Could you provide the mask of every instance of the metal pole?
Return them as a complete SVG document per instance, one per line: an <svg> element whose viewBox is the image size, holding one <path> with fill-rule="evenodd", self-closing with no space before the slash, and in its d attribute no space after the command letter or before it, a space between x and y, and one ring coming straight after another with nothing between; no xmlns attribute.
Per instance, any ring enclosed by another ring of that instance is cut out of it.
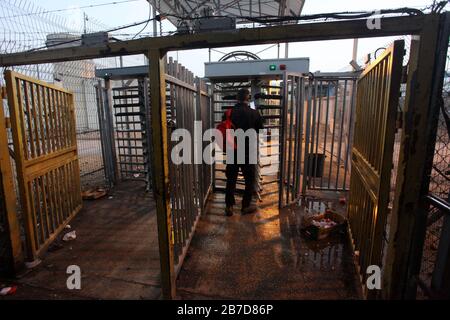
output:
<svg viewBox="0 0 450 320"><path fill-rule="evenodd" d="M357 60L358 51L358 47L359 39L354 39L353 45L353 49L352 60L356 62ZM357 71L354 66L353 69L355 71Z"/></svg>
<svg viewBox="0 0 450 320"><path fill-rule="evenodd" d="M153 31L153 37L157 37L157 22L155 18L156 16L156 9L153 5L152 7L152 11Z"/></svg>
<svg viewBox="0 0 450 320"><path fill-rule="evenodd" d="M150 64L149 69L151 109L152 133L152 163L154 182L153 188L156 205L161 272L161 285L164 298L171 299L175 297L175 282L174 257L174 244L172 238L172 215L170 206L169 183L169 162L167 152L168 141L167 134L167 124L166 103L165 61L162 57L160 50L150 50L148 54Z"/></svg>

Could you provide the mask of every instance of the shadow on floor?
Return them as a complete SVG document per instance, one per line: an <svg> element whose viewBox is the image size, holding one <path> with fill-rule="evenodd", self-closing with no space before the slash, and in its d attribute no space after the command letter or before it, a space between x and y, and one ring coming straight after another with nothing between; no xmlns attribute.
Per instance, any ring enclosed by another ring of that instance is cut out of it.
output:
<svg viewBox="0 0 450 320"><path fill-rule="evenodd" d="M178 298L184 299L359 299L358 280L354 267L352 253L343 234L319 242L306 240L300 234L301 218L305 211L305 206L295 206L279 211L276 205L262 208L259 213L243 217L237 211L233 217L224 217L224 195L214 193L206 215L201 218L177 282ZM338 207L339 205L335 196L327 201ZM345 208L341 205L336 209L345 212Z"/></svg>
<svg viewBox="0 0 450 320"><path fill-rule="evenodd" d="M55 241L39 266L30 271L13 283L18 286L16 295L5 297L9 299L159 299L161 294L160 283L160 271L156 216L152 194L146 193L144 184L140 182L123 182L112 191L109 196L96 200L86 201L82 210L71 223L71 231L75 230L77 238L71 242ZM81 290L68 290L66 285L67 277L66 270L69 265L78 265L81 269Z"/></svg>

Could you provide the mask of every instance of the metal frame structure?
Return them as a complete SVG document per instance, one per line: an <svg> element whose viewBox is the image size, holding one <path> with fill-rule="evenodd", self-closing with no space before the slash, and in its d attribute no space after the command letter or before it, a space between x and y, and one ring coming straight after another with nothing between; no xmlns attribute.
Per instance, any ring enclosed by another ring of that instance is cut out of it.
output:
<svg viewBox="0 0 450 320"><path fill-rule="evenodd" d="M170 207L166 96L165 54L171 50L185 50L201 48L264 44L280 42L348 39L368 37L407 35L419 35L421 40L414 43L411 54L406 105L404 112L404 127L397 180L397 188L390 230L391 237L388 250L388 256L384 270L385 289L383 295L389 298L404 298L410 296L417 286L415 279L420 265L421 247L425 225L422 218L428 205L426 198L431 167L428 155L431 147L429 142L434 140L435 128L439 105L436 99L439 89L442 89L441 47L444 43L446 51L448 39L448 23L450 16L448 13L440 15L435 14L399 17L381 18L382 29L369 30L365 19L316 23L310 23L250 29L241 29L231 32L218 32L207 34L181 35L119 42L87 48L83 47L20 53L0 56L0 65L7 66L86 59L100 57L146 53L149 59L149 71L153 135L152 141L154 180L154 190L157 210L162 286L164 298L172 298L176 296L175 284L176 278L172 232L172 211Z"/></svg>
<svg viewBox="0 0 450 320"><path fill-rule="evenodd" d="M252 75L238 80L233 78L220 80L211 78L212 82L213 92L212 106L213 122L214 126L221 122L225 110L232 108L237 102L235 96L238 90L245 88L249 90L252 96L259 94L259 98L255 99L255 107L261 112L263 119L274 123L264 126L268 129L279 131L281 119L281 107L279 104L281 100L281 95L276 96L263 93L278 88L266 83L260 85L261 79L256 80ZM257 186L255 191L259 200L266 196L273 194L271 191L267 192L266 186L278 183L278 177L274 180L269 177L274 175L273 173L269 175L265 175L265 167L269 167L272 163L274 157L279 157L279 150L278 143L276 142L278 135L264 131L259 133L258 146L257 165L256 184ZM216 157L216 161L213 166L213 183L214 191L224 192L226 187L225 166L227 157L226 150L215 150ZM245 182L242 175L238 175L236 192L242 193ZM264 148L267 152L260 152L260 148ZM274 105L274 97L279 99ZM275 114L273 111L279 111Z"/></svg>
<svg viewBox="0 0 450 320"><path fill-rule="evenodd" d="M306 0L293 0L295 1L281 0L271 1L270 3L259 0L248 0L243 3L243 1L228 0L214 1L198 1L194 0L172 1L148 0L157 11L182 17L191 17L200 12L204 7L209 5L216 15L236 17L239 16L299 16L303 9ZM176 17L169 17L169 20L175 24L179 21ZM237 23L247 23L249 22L238 18Z"/></svg>
<svg viewBox="0 0 450 320"><path fill-rule="evenodd" d="M14 189L14 177L11 168L12 162L10 158L7 135L1 133L6 133L9 125L6 121L3 105L3 99L7 96L6 88L2 87L0 98L0 177L1 181L0 188L0 210L1 214L0 219L1 224L5 230L0 240L2 244L0 254L0 271L5 274L13 276L20 271L24 263L24 258L20 230L20 223L18 217L18 209L16 205L17 198L15 192L9 192Z"/></svg>
<svg viewBox="0 0 450 320"><path fill-rule="evenodd" d="M134 177L133 174L145 172L148 191L150 189L152 164L150 160L152 137L150 127L152 116L150 105L148 66L131 67L104 69L96 69L96 75L104 80L105 88L100 80L98 88L107 99L99 100L99 110L105 110L101 114L108 118L115 117L114 126L107 123L101 130L105 137L112 133L113 138L117 143L110 143L106 138L104 148L115 148L117 152L117 160L113 159L122 179L142 180L142 177ZM207 199L212 189L212 166L207 164L175 164L171 161L169 173L170 201L173 214L171 223L174 246L174 254L176 275L180 270L201 213L204 212ZM194 121L202 121L203 132L211 127L211 107L209 87L204 80L194 77L193 73L170 57L165 66L167 131L169 137L177 129L187 130L194 137ZM177 143L170 140L167 151L170 154ZM112 82L121 82L120 87L114 87ZM129 167L135 168L131 173ZM106 101L112 101L110 106ZM107 162L104 167L108 168ZM109 160L110 156L104 158Z"/></svg>
<svg viewBox="0 0 450 320"><path fill-rule="evenodd" d="M310 190L329 191L348 191L351 168L350 163L353 135L356 83L359 72L315 74L303 75L286 72L284 76L283 85L283 102L282 106L283 118L281 129L281 161L282 167L280 179L280 207L292 204L301 196L306 196Z"/></svg>
<svg viewBox="0 0 450 320"><path fill-rule="evenodd" d="M363 284L367 281L367 268L372 265L382 266L383 253L383 241L389 209L390 188L393 163L393 154L396 126L397 108L399 100L404 50L404 40L397 41L365 69L358 81L358 90L356 108L356 119L354 141L352 153L352 172L350 182L350 192L348 216L352 241L354 251L359 253L356 258ZM367 288L363 292L368 296Z"/></svg>
<svg viewBox="0 0 450 320"><path fill-rule="evenodd" d="M359 72L344 73L316 74L308 83L309 89L314 92L308 100L307 112L311 113L311 120L309 131L305 135L305 163L307 167L303 187L312 190L348 191L351 167L350 163L353 138L353 133L356 96L356 82ZM319 161L318 156L323 156L323 162Z"/></svg>
<svg viewBox="0 0 450 320"><path fill-rule="evenodd" d="M34 261L41 255L75 215L80 211L82 204L79 162L77 148L74 102L74 98L72 93L61 88L8 70L5 74L8 96L8 103L11 114L11 126L13 134L14 150L14 158L17 170L17 178L22 208L25 235L26 253L28 261ZM6 131L0 133L6 134Z"/></svg>

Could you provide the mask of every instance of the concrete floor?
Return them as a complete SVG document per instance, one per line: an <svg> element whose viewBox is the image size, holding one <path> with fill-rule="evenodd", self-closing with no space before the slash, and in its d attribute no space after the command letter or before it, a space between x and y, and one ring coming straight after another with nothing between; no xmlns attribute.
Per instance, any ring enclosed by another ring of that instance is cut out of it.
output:
<svg viewBox="0 0 450 320"><path fill-rule="evenodd" d="M12 283L19 286L16 294L5 299L159 299L161 294L160 283L160 272L156 217L153 199L151 193L145 193L145 184L140 182L123 182L107 197L97 200L85 201L83 209L70 224L72 228L68 231L76 230L77 238L70 242L56 241L42 260L40 265ZM78 265L81 269L82 278L81 283L81 290L68 290L66 284L67 277L66 270L69 265ZM0 284L12 284L0 280Z"/></svg>
<svg viewBox="0 0 450 320"><path fill-rule="evenodd" d="M208 206L208 212L200 221L177 281L178 299L357 299L361 297L358 289L358 281L353 265L353 259L343 235L318 242L305 240L300 234L301 218L305 213L305 205L313 210L320 210L320 201L312 201L278 211L276 196L266 199L259 213L241 217L238 205L234 217L224 217L224 195L214 194ZM156 217L152 195L144 192L144 183L128 182L120 184L107 198L85 202L83 209L71 223L71 231L76 229L77 239L70 242L56 241L38 266L14 281L0 281L0 285L18 285L17 294L0 299L161 299L160 274ZM66 286L67 277L66 270L69 265L79 265L82 275L81 290L68 290ZM322 198L323 202L332 206L340 212L345 212L345 207L336 203L335 192L329 200Z"/></svg>
<svg viewBox="0 0 450 320"><path fill-rule="evenodd" d="M307 241L300 234L301 218L305 211L305 204L284 209L279 211L274 200L272 205L263 207L259 213L242 217L236 207L234 217L224 217L224 194L214 194L208 208L208 212L200 221L177 281L179 299L359 299L361 295L358 279L354 268L352 255L344 234L320 241ZM323 199L326 204L331 204L338 212L345 213L345 206L337 204L335 192L331 197ZM320 202L310 200L306 205L312 209L320 209Z"/></svg>

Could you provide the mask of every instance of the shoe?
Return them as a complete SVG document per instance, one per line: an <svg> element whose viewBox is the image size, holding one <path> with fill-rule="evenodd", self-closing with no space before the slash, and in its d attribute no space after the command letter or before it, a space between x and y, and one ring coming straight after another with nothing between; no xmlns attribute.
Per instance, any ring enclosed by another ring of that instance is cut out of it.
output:
<svg viewBox="0 0 450 320"><path fill-rule="evenodd" d="M242 215L251 214L257 211L258 211L259 208L255 205L250 205L244 208L242 208L242 212L241 210Z"/></svg>
<svg viewBox="0 0 450 320"><path fill-rule="evenodd" d="M233 207L231 206L227 206L225 210L225 216L229 217L233 216Z"/></svg>

